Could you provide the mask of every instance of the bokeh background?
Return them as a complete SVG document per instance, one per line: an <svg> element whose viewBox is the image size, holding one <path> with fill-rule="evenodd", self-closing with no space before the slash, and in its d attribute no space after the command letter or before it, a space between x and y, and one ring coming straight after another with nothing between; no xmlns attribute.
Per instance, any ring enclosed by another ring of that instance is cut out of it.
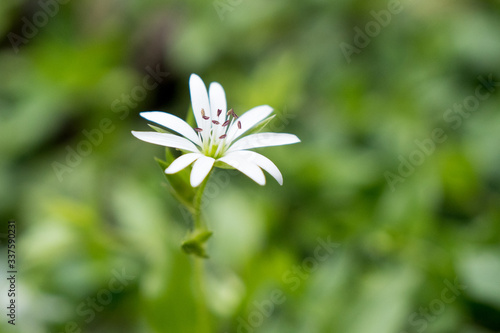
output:
<svg viewBox="0 0 500 333"><path fill-rule="evenodd" d="M185 118L190 108L188 75L198 73L206 82L217 81L225 88L229 106L239 113L265 103L275 108L277 115L269 130L298 134L303 143L261 150L281 168L285 184L281 187L268 175L268 185L262 188L241 174L220 170L213 175L207 191L205 216L215 236L209 241L206 281L212 332L289 332L400 333L429 332L488 333L500 331L500 93L500 3L494 0L460 1L300 1L228 0L202 1L1 0L0 7L0 203L3 310L7 304L6 259L7 220L17 220L18 307L16 328L7 324L6 310L1 311L1 332L196 332L197 313L191 261L178 247L190 225L189 215L175 201L153 156L164 157L164 149L136 140L129 131L149 129L138 112L159 109Z"/></svg>

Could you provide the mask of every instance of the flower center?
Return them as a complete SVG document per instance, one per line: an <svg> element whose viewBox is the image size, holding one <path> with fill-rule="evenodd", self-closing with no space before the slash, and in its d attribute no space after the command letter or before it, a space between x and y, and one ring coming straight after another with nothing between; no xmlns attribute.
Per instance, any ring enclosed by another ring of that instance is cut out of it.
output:
<svg viewBox="0 0 500 333"><path fill-rule="evenodd" d="M202 142L202 153L207 156L217 159L223 156L231 144L237 131L233 131L231 135L229 134L232 127L236 125L238 129L242 129L242 125L233 109L230 109L226 114L230 117L227 119L219 119L222 113L222 109L218 109L216 119L212 119L206 115L205 110L201 108L201 114L204 121L201 128L193 128L198 133L199 137Z"/></svg>

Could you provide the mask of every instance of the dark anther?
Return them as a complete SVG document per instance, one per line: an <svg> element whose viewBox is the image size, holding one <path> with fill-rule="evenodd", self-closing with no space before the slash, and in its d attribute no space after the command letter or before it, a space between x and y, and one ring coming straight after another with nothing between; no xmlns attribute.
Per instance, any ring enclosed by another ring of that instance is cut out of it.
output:
<svg viewBox="0 0 500 333"><path fill-rule="evenodd" d="M205 111L202 107L201 112L202 117L204 120L208 120L209 118L210 117L206 116Z"/></svg>
<svg viewBox="0 0 500 333"><path fill-rule="evenodd" d="M230 121L228 120L227 120L221 125L224 127L229 125Z"/></svg>
<svg viewBox="0 0 500 333"><path fill-rule="evenodd" d="M238 129L241 129L242 127L241 123L239 120L237 123Z"/></svg>
<svg viewBox="0 0 500 333"><path fill-rule="evenodd" d="M203 129L199 128L194 128L195 131L199 133L202 132Z"/></svg>
<svg viewBox="0 0 500 333"><path fill-rule="evenodd" d="M220 121L214 120L212 120L212 124L213 123L217 125L221 124L218 122Z"/></svg>
<svg viewBox="0 0 500 333"><path fill-rule="evenodd" d="M219 139L223 139L227 137L227 136L225 133L223 136L222 134L219 138Z"/></svg>

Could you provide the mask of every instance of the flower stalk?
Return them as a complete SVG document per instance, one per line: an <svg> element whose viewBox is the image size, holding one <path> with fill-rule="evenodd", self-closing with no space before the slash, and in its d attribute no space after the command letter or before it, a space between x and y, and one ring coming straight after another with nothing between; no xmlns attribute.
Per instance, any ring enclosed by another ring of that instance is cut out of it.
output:
<svg viewBox="0 0 500 333"><path fill-rule="evenodd" d="M205 263L204 259L199 257L193 258L194 262L194 273L195 279L194 284L196 288L195 298L197 303L197 315L198 319L197 324L197 332L204 333L210 333L210 315L206 303L206 293L204 273L204 267Z"/></svg>
<svg viewBox="0 0 500 333"><path fill-rule="evenodd" d="M202 209L201 209L204 191L209 179L209 174L200 186L194 198L193 225L193 233L196 235L205 235L205 237L198 238L195 247L197 251L191 253L195 254L193 260L194 278L194 283L196 287L196 292L195 297L197 304L198 323L197 332L206 333L210 333L210 317L206 302L206 293L204 267L205 263L204 261L208 256L205 250L205 244L212 232L208 230L206 223L202 216Z"/></svg>
<svg viewBox="0 0 500 333"><path fill-rule="evenodd" d="M194 206L194 228L200 230L207 230L206 224L202 216L201 203L202 205L203 194L206 186L208 182L209 176L207 176L200 186L196 194L194 201L195 201Z"/></svg>
<svg viewBox="0 0 500 333"><path fill-rule="evenodd" d="M186 253L191 254L203 258L208 258L206 251L206 243L213 233L208 229L206 224L203 218L202 213L201 204L202 206L203 195L206 185L208 182L209 177L207 177L202 183L198 189L195 196L193 200L193 207L192 211L193 215L193 229L189 233L187 239L183 242L181 247Z"/></svg>

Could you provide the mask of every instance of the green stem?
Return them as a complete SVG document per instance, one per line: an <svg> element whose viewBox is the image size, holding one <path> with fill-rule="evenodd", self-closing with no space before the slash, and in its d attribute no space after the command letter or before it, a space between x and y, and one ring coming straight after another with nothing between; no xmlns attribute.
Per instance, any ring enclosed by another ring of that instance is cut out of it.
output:
<svg viewBox="0 0 500 333"><path fill-rule="evenodd" d="M197 328L197 332L202 333L210 333L210 318L208 310L206 304L206 293L204 277L204 259L193 255L194 265L194 269L196 289L196 293L195 298L197 302L197 311L198 315Z"/></svg>
<svg viewBox="0 0 500 333"><path fill-rule="evenodd" d="M197 332L204 333L210 333L210 318L206 303L206 293L204 271L204 260L206 259L197 256L193 256L194 264L194 270L196 290L195 298L197 302L198 322L197 326L198 326ZM207 230L207 226L202 217L201 206L203 195L206 185L208 182L209 174L200 186L194 200L194 232Z"/></svg>
<svg viewBox="0 0 500 333"><path fill-rule="evenodd" d="M207 228L201 216L201 206L203 195L206 185L208 182L209 174L202 183L199 188L196 194L194 201L194 227L195 231L198 230L206 230Z"/></svg>

